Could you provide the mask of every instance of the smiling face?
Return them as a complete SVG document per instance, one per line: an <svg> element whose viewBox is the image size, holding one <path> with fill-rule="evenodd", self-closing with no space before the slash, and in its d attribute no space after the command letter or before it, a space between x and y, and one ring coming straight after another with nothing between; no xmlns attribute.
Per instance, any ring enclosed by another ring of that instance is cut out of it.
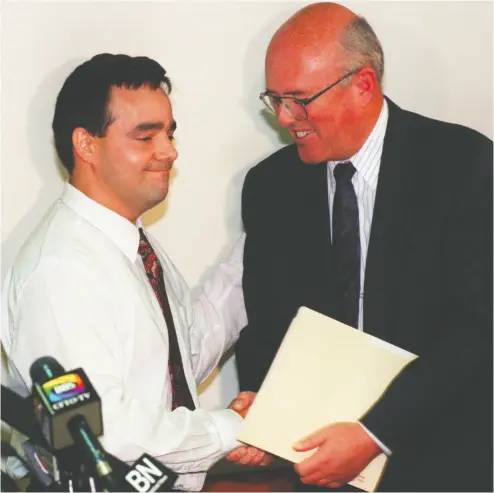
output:
<svg viewBox="0 0 494 493"><path fill-rule="evenodd" d="M178 155L173 144L173 136L176 126L169 99L162 89L153 89L147 86L142 86L137 89L112 87L109 104L111 122L103 137L90 136L82 129L76 129L73 139L76 152L85 162L76 164L75 180L81 182L79 188L91 198L133 222L143 213L164 200L168 191L171 168Z"/></svg>
<svg viewBox="0 0 494 493"><path fill-rule="evenodd" d="M349 76L349 85L341 83L306 106L307 116L306 120L295 120L281 105L277 112L277 118L280 125L288 129L293 140L297 146L300 157L305 163L317 163L329 160L345 159L354 154L352 130L358 123L358 106L355 108L353 81ZM319 56L301 57L298 62L285 53L286 47L270 50L266 64L267 89L281 96L288 95L301 99L309 98L345 74L337 70L326 58Z"/></svg>
<svg viewBox="0 0 494 493"><path fill-rule="evenodd" d="M298 12L279 29L269 45L265 64L267 89L279 96L293 96L300 99L310 98L348 73L348 62L338 42L345 27L355 19L355 15L347 9L335 4L315 4ZM368 104L372 98L372 92L376 92L375 74L364 66L362 70L339 83L306 106L307 118L303 120L295 120L281 104L276 113L279 124L288 130L297 147L301 160L310 164L333 160L345 160L355 154L365 142L379 113Z"/></svg>

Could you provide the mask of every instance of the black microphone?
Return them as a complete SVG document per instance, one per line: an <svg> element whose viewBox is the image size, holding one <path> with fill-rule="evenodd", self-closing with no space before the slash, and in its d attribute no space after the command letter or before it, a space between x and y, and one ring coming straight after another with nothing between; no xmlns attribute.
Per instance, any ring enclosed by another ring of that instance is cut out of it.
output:
<svg viewBox="0 0 494 493"><path fill-rule="evenodd" d="M23 457L18 452L10 443L3 441L1 443L1 455L6 458L11 457L17 459L26 470L26 474L22 477L27 477L29 481L29 486L31 491L53 491L58 492L62 491L46 469L44 469L42 463L36 463L31 461L29 457ZM18 489L14 491L20 491Z"/></svg>
<svg viewBox="0 0 494 493"><path fill-rule="evenodd" d="M31 365L30 374L33 384L33 399L35 403L35 412L40 423L45 437L54 450L67 450L67 460L73 464L82 455L83 462L95 473L104 488L108 491L120 491L121 488L106 457L106 453L96 437L104 432L101 409L101 400L83 370L79 368L66 373L62 366L53 357L43 357L38 359ZM71 466L72 471L77 470Z"/></svg>
<svg viewBox="0 0 494 493"><path fill-rule="evenodd" d="M106 452L101 445L99 441L93 433L86 420L82 415L77 415L68 420L68 427L75 444L76 448L82 455L82 459L84 463L88 464L90 468L94 470L106 491L120 491L122 488L118 481L108 460Z"/></svg>
<svg viewBox="0 0 494 493"><path fill-rule="evenodd" d="M0 491L20 492L20 489L16 482L7 472L2 470L1 473L1 480ZM1 455L3 458L7 458L11 457L16 458L27 470L24 460L19 455L13 446L9 443L3 440L1 442ZM23 477L28 476L28 472L26 469L26 473Z"/></svg>
<svg viewBox="0 0 494 493"><path fill-rule="evenodd" d="M68 427L68 422L72 417L79 415L84 417L93 433L97 436L103 434L103 424L100 398L83 370L79 368L66 373L61 365L53 357L41 357L31 365L30 374L33 384L33 401L36 419L40 424L43 435L53 450L60 450L74 444L74 439Z"/></svg>
<svg viewBox="0 0 494 493"><path fill-rule="evenodd" d="M1 420L6 423L11 427L27 437L34 443L48 450L49 446L40 430L33 411L33 402L31 397L22 397L18 394L9 388L1 384Z"/></svg>
<svg viewBox="0 0 494 493"><path fill-rule="evenodd" d="M129 471L125 474L125 481L126 491L138 491L139 493L158 492L170 492L178 477L176 473L168 468L151 456L147 454L143 454L132 466Z"/></svg>
<svg viewBox="0 0 494 493"><path fill-rule="evenodd" d="M33 400L31 396L24 398L9 388L2 385L1 392L2 421L29 439L21 444L24 457L20 456L10 443L2 442L2 455L14 456L21 461L25 469L30 472L30 491L97 491L91 488L90 482L95 480L82 472L79 457L80 453L76 452L73 447L67 447L58 453L52 449L45 439L36 420L33 407Z"/></svg>
<svg viewBox="0 0 494 493"><path fill-rule="evenodd" d="M96 437L103 432L101 408L101 400L83 370L79 368L66 373L61 365L52 357L41 357L31 365L30 374L33 381L33 399L37 408L37 415L43 429L43 434L53 449L58 450L64 444L63 452L68 463L72 463L81 456L85 464L93 471L106 491L133 491L144 492L153 491L166 492L170 491L178 476L177 474L149 455L143 454L131 467L105 451ZM72 444L76 447L67 447Z"/></svg>
<svg viewBox="0 0 494 493"><path fill-rule="evenodd" d="M20 456L16 450L8 442L2 442L2 455L15 457L22 462L23 466L30 472L35 479L31 479L31 483L36 490L49 491L58 491L56 480L44 466L47 458L51 458L52 466L56 466L57 461L42 434L34 415L33 406L33 402L31 397L22 397L11 389L2 385L1 388L1 419L12 428L27 437L28 441L21 444L23 450L24 456ZM42 452L43 458L39 457Z"/></svg>
<svg viewBox="0 0 494 493"><path fill-rule="evenodd" d="M48 452L44 451L46 454L52 456L49 458L41 452L31 440L27 440L21 444L27 468L31 471L32 475L36 478L37 482L43 486L43 491L56 491L58 492L63 491L60 484L58 484L50 473L48 464L45 463L48 460L56 461L55 457Z"/></svg>

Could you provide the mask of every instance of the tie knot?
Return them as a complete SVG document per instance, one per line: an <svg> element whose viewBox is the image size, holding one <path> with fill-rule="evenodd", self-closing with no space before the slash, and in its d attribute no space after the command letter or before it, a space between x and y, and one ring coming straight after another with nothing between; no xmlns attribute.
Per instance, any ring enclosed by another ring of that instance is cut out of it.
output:
<svg viewBox="0 0 494 493"><path fill-rule="evenodd" d="M140 240L139 242L138 251L141 256L145 254L148 254L151 249L152 251L152 248L147 238L144 233L143 229L139 227L139 232Z"/></svg>
<svg viewBox="0 0 494 493"><path fill-rule="evenodd" d="M349 160L345 162L341 162L336 165L334 169L334 175L336 182L350 182L351 179L356 171L355 167L353 165Z"/></svg>

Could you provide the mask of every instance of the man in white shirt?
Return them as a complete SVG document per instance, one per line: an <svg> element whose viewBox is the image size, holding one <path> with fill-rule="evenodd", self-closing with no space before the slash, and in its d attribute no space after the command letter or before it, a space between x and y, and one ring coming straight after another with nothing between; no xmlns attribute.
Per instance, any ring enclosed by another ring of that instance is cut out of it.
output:
<svg viewBox="0 0 494 493"><path fill-rule="evenodd" d="M149 58L101 54L78 66L66 80L57 98L53 127L56 148L60 159L70 175L62 194L24 245L7 275L3 295L3 342L11 368L17 369L24 383L30 386L29 367L39 356L54 356L67 369L83 367L102 399L104 426L103 444L108 451L123 460L132 462L144 452L156 457L180 475L175 488L198 490L202 487L206 470L219 459L241 445L235 439L242 416L231 409L217 410L198 410L197 384L206 378L246 324L241 287L242 263L242 245L238 245L231 256L220 265L195 301L182 277L158 243L143 229L139 216L166 198L171 168L178 154L172 142L176 125L168 96L172 86L162 67ZM244 456L241 463L257 464L266 459L263 452L252 449L253 454Z"/></svg>

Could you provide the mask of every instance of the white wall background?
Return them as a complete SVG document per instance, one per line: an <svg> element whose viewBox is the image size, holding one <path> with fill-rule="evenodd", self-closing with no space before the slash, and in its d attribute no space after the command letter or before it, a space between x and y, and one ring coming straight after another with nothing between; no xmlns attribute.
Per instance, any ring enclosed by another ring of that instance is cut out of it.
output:
<svg viewBox="0 0 494 493"><path fill-rule="evenodd" d="M32 2L16 0L2 3L2 124L1 199L2 281L20 246L62 189L63 179L57 166L51 137L51 122L55 99L64 79L75 66L96 53L109 52L152 56L166 68L174 85L172 96L175 117L178 122L177 145L180 154L170 195L166 202L146 215L152 231L159 238L192 287L197 287L222 255L230 248L241 229L240 212L240 192L245 174L250 167L282 145L282 139L263 117L258 95L264 88L264 55L269 39L279 25L305 3L277 1L220 2L100 1ZM403 107L437 118L470 126L492 138L493 75L492 4L488 2L390 2L346 2L355 11L367 17L382 41L386 60L385 90L388 95ZM237 387L234 365L231 358L200 396L204 407L224 406L235 396Z"/></svg>

